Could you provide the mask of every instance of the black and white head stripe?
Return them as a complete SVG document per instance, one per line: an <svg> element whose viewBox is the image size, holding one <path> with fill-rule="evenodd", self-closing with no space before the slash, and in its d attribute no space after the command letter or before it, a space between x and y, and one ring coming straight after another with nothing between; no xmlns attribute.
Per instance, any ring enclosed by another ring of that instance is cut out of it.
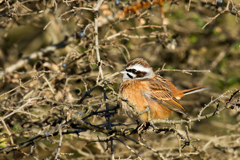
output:
<svg viewBox="0 0 240 160"><path fill-rule="evenodd" d="M152 68L145 67L141 64L136 63L136 64L131 65L126 68L125 71L123 78L123 80L141 79L146 78L150 78L154 76L154 74L152 70Z"/></svg>
<svg viewBox="0 0 240 160"><path fill-rule="evenodd" d="M132 74L127 73L127 76L131 79L135 78L131 75Z"/></svg>
<svg viewBox="0 0 240 160"><path fill-rule="evenodd" d="M145 76L147 73L148 72L143 71L139 71L135 69L126 69L126 71L132 73L136 75L136 78L140 78ZM131 76L130 74L127 75L130 75L129 77L131 78Z"/></svg>

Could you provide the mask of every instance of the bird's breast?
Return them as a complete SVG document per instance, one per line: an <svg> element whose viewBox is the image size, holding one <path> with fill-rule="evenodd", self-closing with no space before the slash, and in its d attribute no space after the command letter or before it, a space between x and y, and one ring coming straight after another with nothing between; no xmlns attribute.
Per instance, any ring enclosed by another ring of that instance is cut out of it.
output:
<svg viewBox="0 0 240 160"><path fill-rule="evenodd" d="M125 110L126 114L135 120L147 121L147 113L145 113L140 115L134 110L143 111L147 106L151 109L150 110L151 119L166 119L171 114L171 110L163 106L156 101L155 101L147 96L151 94L151 91L149 87L149 83L146 81L142 80L138 80L134 81L135 80L131 80L129 81L125 81L120 85L120 89L119 91L120 95L127 99L133 106L132 107L127 104L127 102L122 101L121 105L124 112ZM134 107L135 109L132 108Z"/></svg>
<svg viewBox="0 0 240 160"><path fill-rule="evenodd" d="M137 109L139 111L140 111L144 110L147 106L148 104L146 99L143 94L144 91L148 91L148 87L146 85L143 81L133 80L129 80L131 81L124 81L120 86L120 92L119 90L120 95L127 99L133 106L132 107L127 104L127 102L122 101L121 105L123 110L124 111L125 111L127 115L136 120L139 120L139 116L135 109ZM141 121L141 117L142 117L141 115L140 119ZM133 107L135 108L134 110Z"/></svg>

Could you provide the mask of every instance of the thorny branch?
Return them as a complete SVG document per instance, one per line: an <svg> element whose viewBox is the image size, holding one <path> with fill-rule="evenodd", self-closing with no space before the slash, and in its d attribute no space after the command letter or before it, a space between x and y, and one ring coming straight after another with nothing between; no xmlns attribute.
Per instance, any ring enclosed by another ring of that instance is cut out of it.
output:
<svg viewBox="0 0 240 160"><path fill-rule="evenodd" d="M236 17L240 18L240 10L239 12L236 8L236 4L232 2L234 1L232 0L228 0L226 5L224 9L219 13L213 17L212 17L210 21L205 24L202 28L203 29L207 28L205 27L207 26L213 21L217 19L218 17L226 12L232 13L231 14L236 16ZM214 5L216 6L217 7L218 7L218 3ZM231 9L230 7L231 4Z"/></svg>
<svg viewBox="0 0 240 160"><path fill-rule="evenodd" d="M44 148L46 141L57 144L51 158L59 159L64 156L63 146L67 144L64 138L70 135L75 140L88 143L101 142L103 150L110 150L112 159L117 153L115 145L123 145L139 159L146 153L148 157L155 155L161 159L191 158L190 155L197 155L201 152L208 153L207 149L213 146L221 152L238 154L240 152L235 148L240 148L239 141L239 134L234 134L222 136L209 136L201 135L206 143L202 149L196 147L195 142L199 141L198 136L193 137L196 133L190 131L191 126L211 117L219 115L224 111L239 111L239 89L230 95L230 90L212 100L199 111L197 115L187 119L175 120L152 120L150 116L151 111L148 106L141 113L132 104L115 92L116 88L113 77L119 74L119 72L106 76L104 65L115 66L119 57L115 57L118 53L105 48L118 48L126 61L130 60L130 56L155 57L159 58L159 46L166 44L164 37L170 37L175 31L174 26L167 29L172 32L163 32L163 25L155 23L160 19L156 19L150 14L151 8L147 9L136 18L135 14L119 19L112 8L104 9L106 3L112 7L112 3L101 0L88 2L80 2L73 0L66 0L67 11L62 10L65 6L58 6L58 1L51 1L51 4L42 4L49 10L43 11L40 4L35 5L40 11L33 11L27 7L34 1L15 2L7 1L0 2L3 6L6 2L6 6L0 9L0 18L9 18L0 22L1 28L8 30L3 24L24 26L20 22L21 18L33 15L41 16L41 13L54 12L49 21L43 25L43 30L47 30L58 19L68 23L73 17L75 26L81 27L84 34L78 34L78 27L74 28L75 33L56 44L47 46L40 50L29 53L28 57L19 59L14 63L4 68L0 73L0 79L5 78L10 75L9 81L16 82L9 90L5 91L0 95L1 121L0 130L2 131L0 141L0 158L5 157L7 153L20 153L38 160L38 147ZM124 101L138 114L147 114L149 124L125 123L118 122L116 117L119 109L118 100ZM79 50L78 55L66 57L62 64L62 70L53 71L42 64L38 65L35 61L42 63L49 62L47 58L64 48ZM238 7L233 0L228 0L224 9L208 22L203 28L227 12L239 17ZM138 54L132 54L135 43L129 43L132 39L142 41L140 45L145 44L144 53ZM165 69L164 66L155 72L168 71L175 71L190 74L194 72L210 72L209 70L177 69ZM165 137L167 141L176 140L172 144L179 142L179 146L170 148L162 146ZM120 28L124 21L135 20L141 25L133 27L129 25L124 28ZM77 83L76 87L65 86L71 78ZM130 6L134 8L135 3L124 4L124 2L116 0L122 7ZM191 56L190 48L185 50L177 49L173 52L186 53ZM8 50L0 50L0 61L2 55L7 56ZM90 155L93 153L87 153L81 148L76 150L81 154ZM32 60L34 60L33 72L28 70ZM231 124L229 128L233 130L238 130L237 125ZM228 53L233 45L237 40L232 38ZM105 26L108 30L103 37L101 32ZM226 145L217 141L232 140ZM180 124L188 125L183 132ZM106 10L112 14L108 16L103 15ZM224 52L220 58L219 62L226 57ZM68 45L79 41L78 46ZM178 40L179 46L185 46L180 42L185 40ZM155 134L157 138L152 141L152 134ZM188 11L190 6L193 1L188 1ZM81 97L76 99L72 92ZM40 66L40 71L36 70L35 66ZM79 83L84 83L85 91L82 87ZM10 84L4 79L4 85ZM20 134L21 142L16 138ZM93 64L97 64L98 69L95 69ZM26 66L27 72L21 71ZM210 69L216 69L217 64ZM146 149L141 154L141 148ZM156 48L153 54L148 53L152 51ZM170 56L177 57L178 53ZM91 13L87 17L85 12ZM83 72L76 72L82 68ZM20 73L25 76L19 78ZM9 33L5 32L4 38ZM15 21L11 24L7 21ZM156 44L153 48L150 44ZM219 4L210 3L215 6ZM144 140L146 134L148 139ZM35 74L34 78L30 73ZM161 138L161 143L157 142ZM24 150L29 147L29 151ZM172 4L177 2L173 0Z"/></svg>
<svg viewBox="0 0 240 160"><path fill-rule="evenodd" d="M106 143L111 142L111 149L113 153L113 151L112 144L115 139L117 140L119 138L113 138L119 136L128 138L127 137L133 134L135 134L138 132L134 132L135 128L124 130L113 129L112 130L111 125L115 123L110 120L111 116L117 113L116 110L118 108L111 110L107 107L109 103L106 103L106 110L104 110L98 111L98 109L86 117L80 118L78 116L71 114L67 121L65 120L57 127L42 134L34 137L28 140L17 145L15 145L3 148L0 149L0 153L7 152L5 153L10 152L13 150L18 150L22 148L24 148L42 139L45 139L46 137L59 135L59 133L63 135L66 134L74 134L83 132L87 130L90 130L106 134L107 137L111 137L112 138L106 140ZM232 107L232 103L234 103L233 99L239 92L239 90L238 90L232 94L226 104L224 105L216 111L213 112L202 116L198 117L191 118L187 120L152 120L153 122L162 123L174 124L183 123L187 123L187 124L202 120L203 119L209 118L213 116L217 113L219 113L226 109L230 108ZM88 122L85 120L87 119L94 115L99 115L100 113L107 118L107 123L103 125L95 125ZM185 139L186 142L185 142L184 146L189 143L187 139L184 138L177 130L168 128L164 129L155 127L154 132L158 133L163 131L168 132L168 131L176 133L182 138L180 139ZM74 124L80 127L79 129L73 132L63 132L59 129L65 126L71 126L71 124ZM145 144L139 141L138 142L138 143L147 148L159 154L160 158L162 156L159 152L152 148L150 148ZM105 93L104 97L105 101L107 99L106 95ZM122 100L126 101L126 100L119 96ZM61 146L61 140L58 145ZM210 104L214 102L214 100L209 103ZM85 94L91 94L86 92ZM117 124L113 125L117 127ZM58 149L58 155L59 153L60 149L59 151ZM85 96L86 100L87 96ZM131 105L130 102L129 105Z"/></svg>
<svg viewBox="0 0 240 160"><path fill-rule="evenodd" d="M158 73L162 71L169 71L180 72L192 75L193 72L212 72L209 70L190 70L182 69L184 70L178 69L166 69L164 68L166 64L164 64L160 70L160 68L154 72Z"/></svg>
<svg viewBox="0 0 240 160"><path fill-rule="evenodd" d="M98 26L98 21L99 11L98 11L104 0L98 0L96 7L94 9L94 23L95 35L96 33L95 38L95 46L97 58L99 69L99 73L101 77L102 80L104 76L103 75L102 64L100 56L99 47ZM97 81L98 83L98 80Z"/></svg>

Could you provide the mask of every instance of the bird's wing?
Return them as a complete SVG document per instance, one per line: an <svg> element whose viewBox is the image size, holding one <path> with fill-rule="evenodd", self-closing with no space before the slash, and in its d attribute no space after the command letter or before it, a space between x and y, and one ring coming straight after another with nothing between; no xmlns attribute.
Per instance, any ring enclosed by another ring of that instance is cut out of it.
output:
<svg viewBox="0 0 240 160"><path fill-rule="evenodd" d="M185 114L185 110L184 109L176 98L172 96L171 90L167 83L166 84L166 80L159 76L153 79L149 80L149 92L145 92L143 93L148 99L156 101L159 105L169 108L171 110Z"/></svg>

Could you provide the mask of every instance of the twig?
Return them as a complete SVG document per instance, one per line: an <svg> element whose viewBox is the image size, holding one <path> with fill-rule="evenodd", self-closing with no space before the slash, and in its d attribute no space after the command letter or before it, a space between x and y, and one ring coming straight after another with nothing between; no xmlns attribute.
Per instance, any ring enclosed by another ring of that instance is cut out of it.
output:
<svg viewBox="0 0 240 160"><path fill-rule="evenodd" d="M192 72L212 72L209 70L188 70L182 69L184 70L178 69L166 69L164 68L166 64L163 64L162 68L157 69L155 72L156 73L158 73L162 71L169 71L180 72L192 75L191 71Z"/></svg>
<svg viewBox="0 0 240 160"><path fill-rule="evenodd" d="M37 59L37 58L45 56L50 54L57 49L63 48L64 47L69 44L69 43L73 41L73 36L71 36L58 43L53 45L47 46L49 47L44 48L39 51L34 52L29 55L31 56L21 59L17 62L11 66L6 68L4 71L5 72L0 72L0 81L3 78L6 73L12 73L12 72L17 70L21 68L30 61L33 60Z"/></svg>
<svg viewBox="0 0 240 160"><path fill-rule="evenodd" d="M132 28L126 29L122 31L112 35L106 38L106 40L110 40L114 38L119 36L124 35L125 32L139 29L147 28L151 28L151 29L155 28L159 29L163 28L163 26L151 25L147 25L143 26L140 26Z"/></svg>
<svg viewBox="0 0 240 160"><path fill-rule="evenodd" d="M211 19L210 21L205 24L202 28L203 29L205 29L205 27L218 17L222 14L228 11L229 11L229 7L230 1L228 0L227 7L226 5L225 9L212 18Z"/></svg>
<svg viewBox="0 0 240 160"><path fill-rule="evenodd" d="M78 7L80 8L75 7L74 8L68 11L67 11L53 19L48 22L43 29L43 30L47 30L45 29L54 21L58 18L60 18L64 16L65 15L70 14L68 13L73 13L79 10L87 10L92 11L92 9L91 8L83 7Z"/></svg>
<svg viewBox="0 0 240 160"><path fill-rule="evenodd" d="M102 65L100 56L99 47L98 32L98 10L102 4L104 0L98 0L96 7L94 9L94 23L95 35L96 33L95 38L95 47L97 58L99 69L99 73L102 79L104 78L102 69ZM97 82L98 84L98 79Z"/></svg>
<svg viewBox="0 0 240 160"><path fill-rule="evenodd" d="M108 137L112 137L113 138L118 135L120 136L124 136L124 137L129 139L130 138L126 136L133 134L135 132L131 132L135 129L122 130L112 129L106 129L106 127L100 127L86 122L81 119L78 118L78 116L72 115L71 116L70 122L72 122L82 127L76 132L71 132L71 133L75 133L78 133L83 131L90 130L102 133L109 135ZM11 146L3 148L0 149L0 153L5 152L9 152L15 149L18 149L23 148L30 145L34 142L46 137L51 136L55 136L59 134L59 127L54 127L56 128L52 129L46 134L39 135L32 138L27 141L15 146ZM176 124L179 123L189 123L203 119L208 118L215 115L216 114L211 113L210 114L199 117L194 118L187 120L173 121L165 120L159 121L162 123ZM223 110L228 108L232 105L231 102L235 96L239 93L239 89L238 91L234 92L226 103L222 108L220 108L218 112L220 112ZM148 148L156 153L158 153L161 158L164 158L158 151L142 143L137 141L138 143L147 148ZM61 126L67 124L67 120L63 120L61 124ZM66 132L66 134L71 134L68 132ZM154 122L155 122L155 120L151 120Z"/></svg>
<svg viewBox="0 0 240 160"><path fill-rule="evenodd" d="M15 144L12 137L12 134L9 130L3 118L1 116L0 119L2 122L5 128L6 129L10 139L12 145L14 145Z"/></svg>
<svg viewBox="0 0 240 160"><path fill-rule="evenodd" d="M61 150L63 136L62 135L62 127L60 123L58 127L59 127L59 137L60 135L59 143L57 151L55 158L55 160L57 160L59 155L60 155L60 148Z"/></svg>
<svg viewBox="0 0 240 160"><path fill-rule="evenodd" d="M104 78L93 87L87 91L85 91L85 93L82 97L76 104L81 104L86 97L91 97L90 93L99 86L101 86L104 82L113 77L121 73L119 72L114 72L116 73L112 74L111 75Z"/></svg>
<svg viewBox="0 0 240 160"><path fill-rule="evenodd" d="M158 154L158 155L161 159L165 160L165 156L164 158L163 156L159 151L155 149L150 146L149 146L144 143L140 141L138 141L138 145L139 143L140 145L145 147L145 148L149 149L154 152Z"/></svg>
<svg viewBox="0 0 240 160"><path fill-rule="evenodd" d="M16 87L11 90L0 95L0 97L1 97L14 91L18 89L18 88L22 88L21 87L26 85L31 82L38 79L39 78L45 74L40 72L40 74L39 74L26 82Z"/></svg>
<svg viewBox="0 0 240 160"><path fill-rule="evenodd" d="M47 137L51 136L55 136L59 134L59 126L56 127L42 134L40 134L29 139L29 140L19 143L21 144L9 146L1 148L0 149L0 153L6 153L10 152L14 150L21 150L19 149L24 148L30 145L31 145L37 141L38 141ZM63 128L63 125L65 125L67 121L65 120L64 120L58 125L61 125ZM67 134L69 134L68 131Z"/></svg>
<svg viewBox="0 0 240 160"><path fill-rule="evenodd" d="M222 107L218 109L219 110L212 113L210 113L206 115L200 116L186 120L183 119L179 120L168 120L156 119L150 120L154 123L158 123L173 124L178 124L189 123L193 122L198 121L209 118L215 115L215 114L220 112L230 107L232 105L228 102L230 102L231 99L232 101L232 95L231 97L227 103ZM140 112L136 109L134 105L131 104L128 100L121 96L122 95L117 94L120 99L128 104L131 109L133 109L134 112L140 115L143 114L142 112L147 112L147 109L143 110L144 111ZM239 91L237 91L233 93L234 97ZM216 100L212 100L214 101L208 102L211 104ZM229 90L228 92L230 92ZM114 94L116 94L115 92ZM219 99L218 97L217 99Z"/></svg>
<svg viewBox="0 0 240 160"><path fill-rule="evenodd" d="M191 2L191 0L189 0L188 8L188 12L190 10Z"/></svg>
<svg viewBox="0 0 240 160"><path fill-rule="evenodd" d="M228 90L229 91L227 91L219 96L219 97L216 98L203 107L200 111L198 115L199 118L201 116L203 111L213 103L225 96L227 93L232 92Z"/></svg>
<svg viewBox="0 0 240 160"><path fill-rule="evenodd" d="M43 75L43 78L47 83L52 93L55 94L54 90L47 78Z"/></svg>
<svg viewBox="0 0 240 160"><path fill-rule="evenodd" d="M96 11L98 11L104 0L98 0L97 4L96 5L93 10Z"/></svg>
<svg viewBox="0 0 240 160"><path fill-rule="evenodd" d="M35 147L33 142L32 144L29 155L33 157L35 160L40 160L35 156L33 155L34 147Z"/></svg>
<svg viewBox="0 0 240 160"><path fill-rule="evenodd" d="M187 139L177 130L173 128L167 128L169 127L165 128L157 128L153 131L156 133L164 132L167 133L165 132L170 132L174 133L182 139L186 141L184 142L187 142Z"/></svg>
<svg viewBox="0 0 240 160"><path fill-rule="evenodd" d="M222 139L228 138L232 138L230 139L234 138L238 138L239 140L240 134L230 134L232 135L227 135L216 137L211 138L202 148L202 151L206 151L206 150L210 144L216 141L218 141Z"/></svg>
<svg viewBox="0 0 240 160"><path fill-rule="evenodd" d="M132 148L119 138L118 137L114 137L124 145L133 153L140 159L142 158L140 157L139 156Z"/></svg>
<svg viewBox="0 0 240 160"><path fill-rule="evenodd" d="M125 49L125 50L127 54L127 59L125 55L125 54L121 51L124 58L127 63L130 59L130 54L126 46L120 44L115 46L118 48L118 46L119 46Z"/></svg>
<svg viewBox="0 0 240 160"><path fill-rule="evenodd" d="M174 124L178 124L189 123L193 122L198 121L209 118L213 116L217 113L219 113L226 109L227 109L233 105L229 102L232 100L233 96L231 96L231 99L230 97L228 102L226 102L226 104L222 107L217 110L219 111L213 111L215 112L211 113L201 116L193 118L186 120L183 119L179 120L165 120L157 119L151 120L155 123L159 123ZM231 95L233 95L235 96L237 92L238 94L239 90L235 92ZM214 100L210 102L211 104Z"/></svg>
<svg viewBox="0 0 240 160"><path fill-rule="evenodd" d="M109 113L109 104L105 101L108 99L106 91L106 84L104 84L103 89L104 95L104 99L106 110L104 115L106 119L107 123L107 129L110 130L112 129L110 118L111 118L112 114ZM115 153L114 152L113 145L113 137L110 137L109 140L111 144L111 154ZM108 140L106 143L108 144Z"/></svg>
<svg viewBox="0 0 240 160"><path fill-rule="evenodd" d="M152 33L154 34L139 36L141 35L129 35L125 33L122 33L117 36L122 36L133 39L145 39L154 38L158 38L160 36L166 36L169 34L165 33Z"/></svg>
<svg viewBox="0 0 240 160"><path fill-rule="evenodd" d="M29 105L29 103L33 101L34 100L40 99L38 98L30 98L32 99L28 99L28 101L24 104L10 113L0 119L3 120L11 116L17 112L20 112L18 111Z"/></svg>

